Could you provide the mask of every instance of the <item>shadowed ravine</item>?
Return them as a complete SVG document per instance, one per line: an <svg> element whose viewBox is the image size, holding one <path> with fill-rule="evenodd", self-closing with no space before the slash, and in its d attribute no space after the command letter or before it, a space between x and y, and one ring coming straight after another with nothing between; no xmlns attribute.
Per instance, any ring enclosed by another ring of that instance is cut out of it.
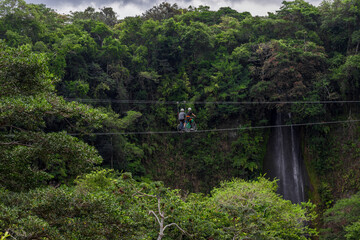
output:
<svg viewBox="0 0 360 240"><path fill-rule="evenodd" d="M266 155L264 161L264 169L268 177L279 179L279 186L278 193L283 195L284 199L290 200L294 203L299 203L305 201L305 192L306 176L305 169L301 152L299 130L294 127L277 127L272 129L269 138ZM284 114L277 113L275 119L275 124L277 125L284 124ZM288 118L292 117L289 114Z"/></svg>

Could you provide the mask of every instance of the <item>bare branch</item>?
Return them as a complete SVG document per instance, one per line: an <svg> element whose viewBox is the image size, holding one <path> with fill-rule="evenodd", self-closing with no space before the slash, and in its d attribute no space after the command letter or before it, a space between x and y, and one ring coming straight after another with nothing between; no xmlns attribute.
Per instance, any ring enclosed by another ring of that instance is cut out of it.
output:
<svg viewBox="0 0 360 240"><path fill-rule="evenodd" d="M149 197L156 198L157 200L157 208L158 214L157 214L152 210L149 211L149 216L150 214L154 215L155 218L159 225L159 234L157 239L160 240L162 239L164 235L164 230L165 232L166 228L174 225L175 226L183 233L188 236L192 236L188 233L177 224L175 223L171 223L167 225L164 228L164 220L168 218L169 218L169 216L165 216L165 212L161 211L161 197L144 193L138 190L134 190L136 191L133 195L133 196L146 197L144 196Z"/></svg>
<svg viewBox="0 0 360 240"><path fill-rule="evenodd" d="M160 199L161 201L160 197L157 197L158 205L158 210L159 214L163 219L164 217L164 215L161 211L161 203Z"/></svg>
<svg viewBox="0 0 360 240"><path fill-rule="evenodd" d="M150 210L149 213L149 214L153 214L158 222L160 225L161 223L158 217L154 211Z"/></svg>
<svg viewBox="0 0 360 240"><path fill-rule="evenodd" d="M182 232L188 236L192 236L191 235L181 228L178 224L174 223L173 223L166 225L163 230L164 232L166 228L174 225Z"/></svg>

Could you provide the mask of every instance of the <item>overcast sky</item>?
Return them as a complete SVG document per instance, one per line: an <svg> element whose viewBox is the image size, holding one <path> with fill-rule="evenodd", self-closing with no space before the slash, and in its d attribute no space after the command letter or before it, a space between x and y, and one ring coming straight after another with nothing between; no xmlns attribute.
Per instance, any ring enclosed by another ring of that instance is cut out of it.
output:
<svg viewBox="0 0 360 240"><path fill-rule="evenodd" d="M90 6L96 9L107 7L112 7L114 11L118 14L118 18L122 19L128 16L142 15L145 11L156 5L157 5L166 0L89 0L90 1L82 0L25 0L27 3L44 4L48 7L54 9L59 13L68 13L71 11L82 11ZM248 11L253 15L266 16L268 12L274 12L280 8L282 0L181 0L177 1L173 0L167 0L165 1L172 4L177 3L179 7L186 8L190 6L197 7L201 5L209 6L211 11L212 10L216 11L221 7L230 7L240 12ZM317 7L321 1L321 0L309 0L306 1Z"/></svg>

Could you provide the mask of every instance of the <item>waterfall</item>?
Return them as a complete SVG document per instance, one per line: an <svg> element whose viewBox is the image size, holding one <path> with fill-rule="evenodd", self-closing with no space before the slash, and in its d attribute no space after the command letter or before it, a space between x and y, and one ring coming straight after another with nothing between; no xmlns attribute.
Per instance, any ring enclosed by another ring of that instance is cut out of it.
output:
<svg viewBox="0 0 360 240"><path fill-rule="evenodd" d="M293 169L294 183L295 187L294 190L297 201L298 202L304 201L305 199L304 187L303 166L303 160L300 153L301 153L300 142L301 141L295 141L295 139L299 140L299 137L295 134L295 130L293 126L290 127L291 131L291 145L292 149ZM289 114L289 118L291 119L291 114Z"/></svg>
<svg viewBox="0 0 360 240"><path fill-rule="evenodd" d="M286 199L290 200L294 203L299 203L305 201L305 170L301 150L299 133L297 128L291 126L287 127L277 127L273 128L270 134L266 153L264 161L264 169L268 177L279 179L278 184L279 185L278 192L280 194ZM275 119L276 125L284 124L284 115L280 113L277 113ZM291 115L286 116L290 119Z"/></svg>

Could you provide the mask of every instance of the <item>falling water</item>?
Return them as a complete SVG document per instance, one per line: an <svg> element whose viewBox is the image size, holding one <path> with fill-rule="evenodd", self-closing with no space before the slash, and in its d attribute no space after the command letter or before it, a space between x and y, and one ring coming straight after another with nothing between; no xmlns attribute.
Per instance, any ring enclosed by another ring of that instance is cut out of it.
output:
<svg viewBox="0 0 360 240"><path fill-rule="evenodd" d="M292 153L293 165L294 181L295 187L294 192L296 196L297 202L300 202L305 200L304 186L304 180L302 168L303 164L303 160L301 156L300 145L298 140L296 144L295 138L296 139L300 139L299 138L296 134L295 130L293 126L290 127L291 131L291 139ZM291 119L291 114L289 114L289 118Z"/></svg>
<svg viewBox="0 0 360 240"><path fill-rule="evenodd" d="M305 201L304 184L305 186L305 174L303 161L301 153L299 130L291 126L289 127L277 127L273 128L270 134L267 149L267 151L264 162L264 167L265 171L270 178L275 178L279 179L279 186L278 193L282 194L284 198L290 200L294 203L299 203ZM284 123L282 114L277 112L275 121L276 125L280 125ZM291 118L290 113L287 117Z"/></svg>

